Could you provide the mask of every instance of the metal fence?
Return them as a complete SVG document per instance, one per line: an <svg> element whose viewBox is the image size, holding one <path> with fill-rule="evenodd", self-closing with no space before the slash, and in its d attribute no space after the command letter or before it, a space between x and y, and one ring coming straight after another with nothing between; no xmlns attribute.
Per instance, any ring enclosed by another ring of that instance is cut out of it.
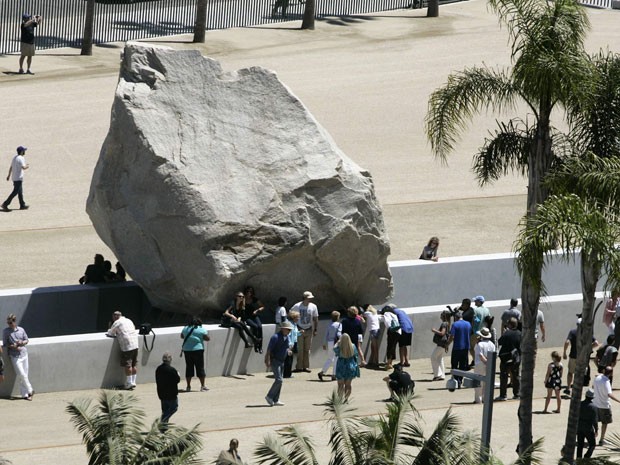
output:
<svg viewBox="0 0 620 465"><path fill-rule="evenodd" d="M95 17L93 42L97 44L179 34L192 32L194 28L196 0L97 0L95 7ZM81 47L86 7L86 0L0 0L0 54L14 53L19 51L21 17L23 13L38 14L44 18L37 30L37 48ZM208 7L207 29L219 29L250 26L275 22L301 19L306 4L298 0L288 0L285 15L277 0L210 0ZM316 14L318 18L333 16L343 16L406 8L412 4L422 6L422 0L316 0Z"/></svg>

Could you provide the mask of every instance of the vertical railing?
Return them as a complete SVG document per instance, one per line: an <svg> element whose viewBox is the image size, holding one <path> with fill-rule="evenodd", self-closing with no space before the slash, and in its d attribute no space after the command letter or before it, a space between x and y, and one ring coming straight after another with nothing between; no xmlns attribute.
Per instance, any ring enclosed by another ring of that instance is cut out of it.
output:
<svg viewBox="0 0 620 465"><path fill-rule="evenodd" d="M93 32L94 44L141 39L193 32L196 0L144 0L133 3L119 3L124 0L97 0L95 7L95 18ZM86 0L0 0L0 54L17 53L19 49L21 15L25 12L42 15L44 20L37 32L37 48L80 47L86 9ZM301 19L306 6L297 0L290 0L285 19L280 8L274 16L272 11L277 0L210 0L207 15L207 30L249 26ZM414 0L316 0L316 17L358 15L407 7ZM585 0L597 6L609 5L611 0Z"/></svg>

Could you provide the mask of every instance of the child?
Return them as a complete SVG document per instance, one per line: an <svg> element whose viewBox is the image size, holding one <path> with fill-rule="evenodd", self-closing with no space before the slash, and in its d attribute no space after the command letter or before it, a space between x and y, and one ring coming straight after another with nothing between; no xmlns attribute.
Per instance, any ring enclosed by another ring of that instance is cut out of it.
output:
<svg viewBox="0 0 620 465"><path fill-rule="evenodd" d="M323 346L323 350L327 350L328 354L322 370L318 374L319 379L323 382L323 377L327 375L329 369L333 364L331 379L336 379L333 371L335 367L335 355L333 349L341 335L341 325L339 321L340 315L339 311L333 311L331 314L331 323L327 329Z"/></svg>
<svg viewBox="0 0 620 465"><path fill-rule="evenodd" d="M292 326L292 328L288 336L291 351L290 352L285 359L283 371L283 378L291 378L292 377L293 354L297 354L297 342L300 332L297 324L300 318L300 313L296 311L290 311L288 317L289 321Z"/></svg>
<svg viewBox="0 0 620 465"><path fill-rule="evenodd" d="M380 323L377 311L372 305L368 305L364 314L366 318L369 333L370 345L370 356L366 367L374 368L378 368L379 362L378 354L379 348L379 337Z"/></svg>
<svg viewBox="0 0 620 465"><path fill-rule="evenodd" d="M555 392L557 403L557 409L552 411L555 413L560 413L561 403L561 397L560 392L562 380L563 368L560 355L557 351L553 351L551 355L552 361L548 366L545 378L545 386L547 389L547 394L545 402L545 407L542 413L549 413L547 409L550 402L553 391Z"/></svg>

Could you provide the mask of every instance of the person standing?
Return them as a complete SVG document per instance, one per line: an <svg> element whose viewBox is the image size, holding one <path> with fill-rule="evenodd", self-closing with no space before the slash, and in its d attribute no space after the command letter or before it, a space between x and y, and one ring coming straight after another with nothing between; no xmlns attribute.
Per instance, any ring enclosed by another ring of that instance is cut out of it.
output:
<svg viewBox="0 0 620 465"><path fill-rule="evenodd" d="M577 432L577 443L576 458L583 458L583 447L586 439L588 443L588 448L585 455L585 459L591 457L596 445L596 437L598 433L598 412L593 403L594 393L594 389L588 389L585 395L585 399L581 402Z"/></svg>
<svg viewBox="0 0 620 465"><path fill-rule="evenodd" d="M105 336L116 338L119 344L121 352L120 364L124 369L126 377L125 389L132 390L136 387L138 349L139 345L138 334L132 321L122 315L121 311L116 311L112 314L113 322Z"/></svg>
<svg viewBox="0 0 620 465"><path fill-rule="evenodd" d="M279 327L282 322L287 320L287 312L285 307L287 303L287 299L284 295L278 299L278 306L275 311L275 319L276 331L279 331Z"/></svg>
<svg viewBox="0 0 620 465"><path fill-rule="evenodd" d="M271 367L274 377L274 381L267 394L265 399L270 406L282 406L285 404L279 401L283 380L283 370L286 357L291 354L290 344L288 336L292 328L292 324L286 320L280 326L280 331L272 336L268 345L265 356L265 364L267 368Z"/></svg>
<svg viewBox="0 0 620 465"><path fill-rule="evenodd" d="M310 356L313 337L316 336L318 328L318 307L312 302L314 295L309 291L303 292L303 300L295 304L289 311L297 311L300 315L298 326L302 332L298 341L298 351L296 368L295 372L302 372L310 373Z"/></svg>
<svg viewBox="0 0 620 465"><path fill-rule="evenodd" d="M0 346L0 383L4 381L4 363L2 357L3 349L2 351L2 346Z"/></svg>
<svg viewBox="0 0 620 465"><path fill-rule="evenodd" d="M385 370L388 371L393 368L392 362L396 357L396 346L401 334L401 329L396 315L390 311L389 312L390 306L386 306L382 308L381 313L383 317L383 321L387 331L387 343L385 359L386 359Z"/></svg>
<svg viewBox="0 0 620 465"><path fill-rule="evenodd" d="M2 210L7 211L11 211L8 207L15 196L17 195L20 206L20 210L25 210L30 207L25 202L23 196L23 186L24 170L28 170L29 166L26 162L25 158L27 147L19 146L16 150L17 154L13 157L6 180L9 181L11 178L13 182L13 190L7 199L1 205Z"/></svg>
<svg viewBox="0 0 620 465"><path fill-rule="evenodd" d="M472 355L475 359L475 353L473 353L474 350L478 341L477 332L481 330L485 326L485 322L486 318L490 316L490 312L488 308L484 306L485 299L483 295L479 295L471 299L474 301L472 327L472 333L470 342L471 346ZM473 366L475 364L475 360L472 363Z"/></svg>
<svg viewBox="0 0 620 465"><path fill-rule="evenodd" d="M475 349L475 362L474 373L481 375L486 375L488 359L495 350L495 346L491 340L492 335L488 328L483 328L475 334L478 338L478 342ZM478 404L483 402L483 394L485 387L485 382L477 382L476 380L474 389L475 397L473 403Z"/></svg>
<svg viewBox="0 0 620 465"><path fill-rule="evenodd" d="M29 341L26 331L16 323L17 319L16 314L9 314L6 321L8 326L3 331L3 346L8 349L8 354L14 368L20 388L20 394L23 399L30 401L33 399L34 391L28 377L29 371L29 364L28 353L26 347Z"/></svg>
<svg viewBox="0 0 620 465"><path fill-rule="evenodd" d="M579 326L581 323L581 317L579 316L576 323L576 328L570 330L565 341L563 348L563 359L568 361L568 365L567 384L564 390L564 394L569 395L571 394L572 385L576 368L577 352L577 337ZM598 341L592 336L592 347L594 350L598 345ZM570 346L570 350L567 358L567 351ZM586 373L589 378L589 368Z"/></svg>
<svg viewBox="0 0 620 465"><path fill-rule="evenodd" d="M24 74L23 63L25 58L27 61L27 69L26 74L34 75L34 74L31 70L32 59L35 54L35 28L41 24L42 18L40 15L31 16L27 13L22 15L21 30L21 40L20 49L19 70L19 74Z"/></svg>
<svg viewBox="0 0 620 465"><path fill-rule="evenodd" d="M324 376L327 376L328 369L333 366L331 378L335 380L335 358L334 347L341 336L342 329L339 321L340 317L340 313L337 311L332 311L331 316L331 322L326 331L323 347L323 350L327 351L327 357L322 369L318 374L318 378L322 381Z"/></svg>
<svg viewBox="0 0 620 465"><path fill-rule="evenodd" d="M521 312L517 309L518 304L518 300L514 298L510 300L510 308L504 311L501 316L502 325L501 327L501 331L502 335L509 327L509 322L511 318L515 318L518 324L517 328L521 328Z"/></svg>
<svg viewBox="0 0 620 465"><path fill-rule="evenodd" d="M186 381L186 392L191 392L191 380L195 373L198 378L201 385L200 391L209 391L205 384L205 380L206 374L205 369L204 356L205 342L210 340L207 330L202 327L202 321L198 318L194 318L189 325L183 328L181 335L181 339L183 339L182 348L185 357L186 367L185 373Z"/></svg>
<svg viewBox="0 0 620 465"><path fill-rule="evenodd" d="M431 355L431 363L434 377L432 381L445 380L445 371L443 359L444 354L447 352L448 348L451 312L447 310L441 312L440 317L441 323L438 329L434 328L430 329L433 333L433 342L436 346Z"/></svg>
<svg viewBox="0 0 620 465"><path fill-rule="evenodd" d="M499 401L503 401L507 400L507 393L508 379L510 376L513 394L513 399L519 399L520 380L519 376L519 372L521 356L521 331L518 330L518 320L513 316L508 323L508 328L497 341L500 347L499 353L500 365L500 395L494 400Z"/></svg>
<svg viewBox="0 0 620 465"><path fill-rule="evenodd" d="M167 423L172 415L178 410L178 384L180 381L180 376L177 370L171 366L172 356L169 352L165 352L162 357L162 364L157 367L155 375L156 379L157 393L161 403L162 414L161 417L161 423Z"/></svg>
<svg viewBox="0 0 620 465"><path fill-rule="evenodd" d="M593 402L594 406L597 407L598 419L601 423L601 435L598 445L602 446L606 444L605 437L607 426L613 422L610 399L620 403L620 399L614 396L612 391L611 384L608 377L611 371L609 368L601 367L598 370L599 374L595 378L593 384L594 395Z"/></svg>
<svg viewBox="0 0 620 465"><path fill-rule="evenodd" d="M338 394L344 397L345 402L348 401L352 391L352 379L360 376L358 353L357 347L353 344L349 335L343 332L342 336L334 348L337 359L335 372L338 385Z"/></svg>
<svg viewBox="0 0 620 465"><path fill-rule="evenodd" d="M468 355L470 348L470 335L472 331L472 327L471 324L463 319L462 312L458 311L454 316L455 321L450 330L450 335L448 345L453 342L451 357L451 368L465 371L469 368L468 359ZM462 377L453 375L453 377L457 382L457 387L460 389L462 385Z"/></svg>
<svg viewBox="0 0 620 465"><path fill-rule="evenodd" d="M400 362L403 367L410 367L409 358L409 348L412 344L412 338L414 330L413 324L408 315L402 310L391 304L383 307L383 311L391 312L396 315L401 331L398 343L399 347Z"/></svg>

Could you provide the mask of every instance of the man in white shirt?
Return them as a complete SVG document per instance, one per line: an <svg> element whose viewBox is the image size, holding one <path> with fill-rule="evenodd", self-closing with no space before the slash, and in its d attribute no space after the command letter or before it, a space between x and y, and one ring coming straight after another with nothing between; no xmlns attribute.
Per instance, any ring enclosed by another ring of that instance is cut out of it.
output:
<svg viewBox="0 0 620 465"><path fill-rule="evenodd" d="M495 350L495 346L491 339L492 335L488 328L483 328L475 334L478 340L478 341L475 347L475 362L474 373L481 375L486 375L486 372L488 359ZM485 386L484 382L477 383L476 381L474 391L475 397L473 403L477 404L482 403Z"/></svg>
<svg viewBox="0 0 620 465"><path fill-rule="evenodd" d="M138 334L132 321L122 315L120 311L113 312L113 323L106 335L106 336L116 338L119 344L121 352L120 364L124 368L126 376L126 381L125 388L131 390L136 387L137 365L138 348L139 346Z"/></svg>
<svg viewBox="0 0 620 465"><path fill-rule="evenodd" d="M295 372L302 372L310 373L309 362L313 336L316 336L318 327L318 308L312 301L314 297L311 291L306 291L303 295L303 300L295 304L289 311L297 310L301 316L297 325L302 332L298 339L298 351L296 368Z"/></svg>
<svg viewBox="0 0 620 465"><path fill-rule="evenodd" d="M29 208L29 206L25 204L23 197L23 171L29 168L29 166L25 160L25 156L27 148L22 146L16 148L17 154L13 157L6 180L8 181L12 178L13 184L13 190L9 196L1 206L0 206L3 211L11 211L8 207L15 196L17 196L20 204L20 210L25 210Z"/></svg>
<svg viewBox="0 0 620 465"><path fill-rule="evenodd" d="M612 392L611 384L608 377L612 370L610 367L599 367L598 371L599 373L595 378L593 384L594 395L593 404L598 410L598 418L602 425L599 446L605 445L605 436L607 425L612 423L611 403L610 399L620 403L620 399L614 396Z"/></svg>

